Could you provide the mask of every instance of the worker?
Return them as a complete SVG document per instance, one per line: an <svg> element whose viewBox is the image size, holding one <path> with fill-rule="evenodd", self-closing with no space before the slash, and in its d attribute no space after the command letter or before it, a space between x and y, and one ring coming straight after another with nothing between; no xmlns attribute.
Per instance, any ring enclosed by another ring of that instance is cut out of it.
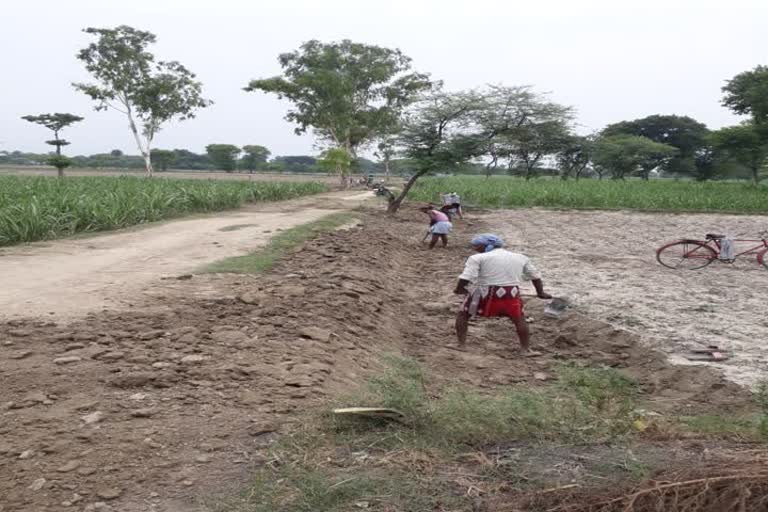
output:
<svg viewBox="0 0 768 512"><path fill-rule="evenodd" d="M461 206L461 199L459 195L455 192L441 194L442 204L441 210L449 216L449 218L452 218L454 214L459 216L460 219L463 219L463 212Z"/></svg>
<svg viewBox="0 0 768 512"><path fill-rule="evenodd" d="M452 231L452 224L448 215L447 215L430 204L420 209L420 210L428 215L430 220L429 234L431 235L429 249L433 249L436 245L439 239L442 241L442 246L447 247L448 240L447 235Z"/></svg>
<svg viewBox="0 0 768 512"><path fill-rule="evenodd" d="M499 236L492 234L481 234L471 239L471 245L477 253L467 259L464 270L459 277L455 293L466 296L459 309L455 323L459 349L465 348L469 320L473 317L507 317L511 319L516 329L522 351L531 355L539 355L530 351L530 339L528 326L523 311L523 301L520 295L520 288L524 280L531 280L538 297L542 299L552 299L551 295L545 292L541 276L527 256L503 249L504 242ZM471 291L467 288L470 284L474 285Z"/></svg>

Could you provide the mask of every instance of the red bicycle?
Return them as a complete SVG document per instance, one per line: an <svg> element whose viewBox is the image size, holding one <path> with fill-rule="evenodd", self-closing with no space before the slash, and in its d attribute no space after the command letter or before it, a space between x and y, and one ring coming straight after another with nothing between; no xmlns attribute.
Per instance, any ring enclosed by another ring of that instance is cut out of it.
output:
<svg viewBox="0 0 768 512"><path fill-rule="evenodd" d="M719 261L732 264L739 257L749 255L756 255L757 262L768 269L768 232L762 232L760 239L734 239L730 241L733 245L731 257L724 260L721 252L726 239L726 235L707 234L704 241L688 239L676 241L660 247L656 252L657 261L663 266L673 269L679 269L694 270L703 268L715 261ZM735 249L740 246L739 252Z"/></svg>

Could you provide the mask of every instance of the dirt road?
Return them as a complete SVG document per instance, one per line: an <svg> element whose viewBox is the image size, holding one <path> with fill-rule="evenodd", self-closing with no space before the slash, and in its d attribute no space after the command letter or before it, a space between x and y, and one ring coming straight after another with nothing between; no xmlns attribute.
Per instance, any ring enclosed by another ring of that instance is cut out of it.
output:
<svg viewBox="0 0 768 512"><path fill-rule="evenodd" d="M372 195L358 190L324 195L292 201L248 206L240 210L166 222L91 237L32 244L0 250L0 321L21 317L46 317L58 320L76 318L89 312L107 309L125 309L135 306L147 294L163 293L163 277L173 277L193 271L208 263L222 258L244 254L266 243L274 232L316 220L334 210L352 208Z"/></svg>

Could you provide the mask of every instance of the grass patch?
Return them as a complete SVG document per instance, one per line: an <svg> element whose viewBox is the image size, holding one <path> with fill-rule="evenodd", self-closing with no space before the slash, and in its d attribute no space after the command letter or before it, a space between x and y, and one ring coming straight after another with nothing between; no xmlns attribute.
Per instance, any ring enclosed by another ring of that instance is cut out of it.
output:
<svg viewBox="0 0 768 512"><path fill-rule="evenodd" d="M346 224L353 222L357 217L351 213L346 212L327 215L318 220L285 230L272 237L267 245L247 255L228 258L215 262L205 267L202 271L208 273L225 273L256 274L270 270L280 258L285 256L286 252L315 237L319 234L332 231Z"/></svg>
<svg viewBox="0 0 768 512"><path fill-rule="evenodd" d="M38 177L0 176L0 246L71 236L77 234L110 230L172 218L192 213L203 213L236 208L247 202L284 200L327 191L327 187L321 183L262 182L198 180L152 179L133 177L70 177L63 179Z"/></svg>
<svg viewBox="0 0 768 512"><path fill-rule="evenodd" d="M461 195L464 203L478 207L503 208L543 207L585 209L631 209L680 212L713 211L740 213L768 213L768 186L756 187L741 183L705 182L654 180L647 182L632 180L625 181L595 180L566 181L551 179L539 179L528 181L519 178L496 176L490 178L465 176L445 178L429 178L418 181L409 194L410 199L421 201L438 201L442 192L455 191Z"/></svg>

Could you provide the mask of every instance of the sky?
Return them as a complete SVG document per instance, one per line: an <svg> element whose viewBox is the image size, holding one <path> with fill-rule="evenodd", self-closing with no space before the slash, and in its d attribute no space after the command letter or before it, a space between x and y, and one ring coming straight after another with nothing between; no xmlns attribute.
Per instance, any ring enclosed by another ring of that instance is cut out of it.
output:
<svg viewBox="0 0 768 512"><path fill-rule="evenodd" d="M377 0L130 0L122 3L106 0L3 0L0 17L0 150L47 151L48 129L20 120L22 115L52 112L72 112L86 118L62 134L73 143L65 149L69 155L101 153L116 149L137 154L124 114L115 111L95 112L92 101L72 88L70 83L88 81L88 75L74 55L92 40L82 28L128 25L157 34L158 42L152 49L160 60L179 60L202 80L205 96L216 103L194 119L166 125L156 138L155 147L203 152L207 143L264 144L276 155L315 154L319 149L311 135L296 136L293 125L282 119L291 105L273 96L241 90L252 79L280 74L277 56L312 38L330 42L343 39L398 48L413 59L413 68L444 81L446 90L460 90L489 84L528 85L577 110L578 131L588 133L615 122L657 114L689 115L714 129L740 121L720 105L722 84L737 73L768 62L768 0Z"/></svg>

